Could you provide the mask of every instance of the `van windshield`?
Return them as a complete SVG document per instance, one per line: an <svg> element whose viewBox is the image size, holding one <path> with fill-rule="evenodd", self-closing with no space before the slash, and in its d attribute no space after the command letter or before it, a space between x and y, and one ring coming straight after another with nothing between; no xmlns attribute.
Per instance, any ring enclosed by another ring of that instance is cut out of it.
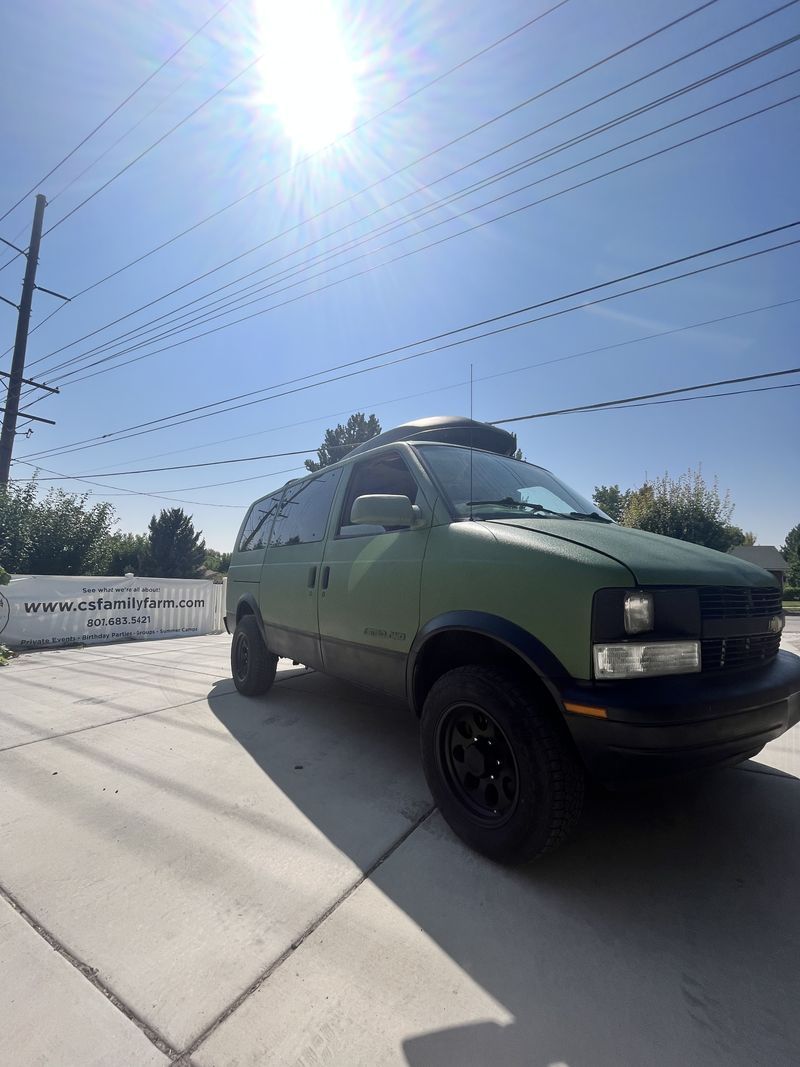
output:
<svg viewBox="0 0 800 1067"><path fill-rule="evenodd" d="M567 486L545 470L529 463L486 452L445 445L418 445L417 449L442 487L455 513L460 517L486 518L534 515L538 518L571 519L607 522L613 521L595 505Z"/></svg>

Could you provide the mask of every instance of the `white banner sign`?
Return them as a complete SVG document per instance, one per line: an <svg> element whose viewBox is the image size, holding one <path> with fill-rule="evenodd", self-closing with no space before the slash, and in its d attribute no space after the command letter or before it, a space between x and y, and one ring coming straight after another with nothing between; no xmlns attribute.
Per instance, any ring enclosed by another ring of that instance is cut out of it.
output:
<svg viewBox="0 0 800 1067"><path fill-rule="evenodd" d="M148 640L179 636L194 636L220 631L224 598L224 586L207 581L145 578L103 578L60 576L12 576L10 583L0 588L0 643L15 649L28 649L129 640Z"/></svg>

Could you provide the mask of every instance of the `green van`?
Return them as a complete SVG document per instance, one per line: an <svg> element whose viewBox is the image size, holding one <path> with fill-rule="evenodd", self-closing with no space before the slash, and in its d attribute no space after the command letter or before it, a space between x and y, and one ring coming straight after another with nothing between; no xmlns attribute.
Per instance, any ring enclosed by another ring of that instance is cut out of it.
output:
<svg viewBox="0 0 800 1067"><path fill-rule="evenodd" d="M379 435L337 463L261 498L248 510L235 546L227 583L226 624L232 634L232 674L238 691L252 697L268 691L281 656L319 671L405 699L420 721L421 755L428 784L445 819L470 846L501 862L524 862L564 841L579 818L587 776L609 785L744 761L800 720L800 658L779 650L783 625L780 591L769 573L736 558L681 541L621 527L545 469L514 459L515 437L499 428L459 417L418 420Z"/></svg>

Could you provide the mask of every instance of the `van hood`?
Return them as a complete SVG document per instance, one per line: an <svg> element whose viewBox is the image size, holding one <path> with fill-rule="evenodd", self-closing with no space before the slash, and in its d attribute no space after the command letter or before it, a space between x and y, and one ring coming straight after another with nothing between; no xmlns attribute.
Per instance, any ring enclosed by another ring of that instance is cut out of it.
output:
<svg viewBox="0 0 800 1067"><path fill-rule="evenodd" d="M488 526L522 529L549 536L594 550L625 566L632 574L636 585L704 585L763 586L776 584L771 574L761 568L725 553L705 548L691 543L614 524L590 521L527 517L485 520Z"/></svg>

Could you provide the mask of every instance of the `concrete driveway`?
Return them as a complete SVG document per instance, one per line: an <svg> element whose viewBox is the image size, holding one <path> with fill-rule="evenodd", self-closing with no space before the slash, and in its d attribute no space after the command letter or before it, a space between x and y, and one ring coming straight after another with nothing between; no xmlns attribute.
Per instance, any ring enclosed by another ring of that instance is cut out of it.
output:
<svg viewBox="0 0 800 1067"><path fill-rule="evenodd" d="M4 1061L17 1067L147 1067L176 1062L183 1067L357 1065L585 1067L796 1064L800 1045L800 908L800 736L796 729L742 768L717 773L698 785L620 796L592 795L577 839L544 862L515 872L497 868L463 848L433 809L418 765L416 724L404 708L283 663L276 687L264 698L249 701L236 694L229 677L227 636L28 654L0 672L0 1026Z"/></svg>

